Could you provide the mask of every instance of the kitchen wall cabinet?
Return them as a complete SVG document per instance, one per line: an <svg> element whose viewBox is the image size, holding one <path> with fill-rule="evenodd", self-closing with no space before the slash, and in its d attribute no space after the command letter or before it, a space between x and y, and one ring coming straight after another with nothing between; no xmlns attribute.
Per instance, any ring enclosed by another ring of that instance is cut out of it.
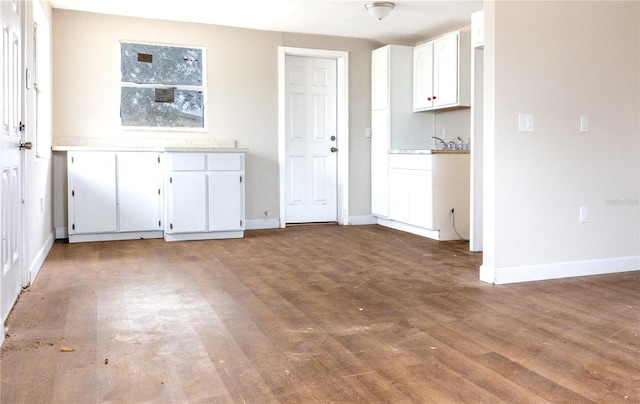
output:
<svg viewBox="0 0 640 404"><path fill-rule="evenodd" d="M69 151L67 155L68 183L68 230L70 242L148 238L162 238L162 179L163 173L160 153L145 152L81 151Z"/></svg>
<svg viewBox="0 0 640 404"><path fill-rule="evenodd" d="M428 119L426 115L413 113L411 95L412 89L413 47L390 45L372 51L372 118L371 159L372 181L372 212L374 216L388 218L388 153L391 148L415 148L420 142L424 142Z"/></svg>
<svg viewBox="0 0 640 404"><path fill-rule="evenodd" d="M245 226L244 159L244 153L218 153L172 152L167 154L167 162L165 216L165 239L169 241L200 239L243 238Z"/></svg>
<svg viewBox="0 0 640 404"><path fill-rule="evenodd" d="M416 46L413 51L413 111L442 110L470 107L470 33L461 31L452 33L432 41Z"/></svg>

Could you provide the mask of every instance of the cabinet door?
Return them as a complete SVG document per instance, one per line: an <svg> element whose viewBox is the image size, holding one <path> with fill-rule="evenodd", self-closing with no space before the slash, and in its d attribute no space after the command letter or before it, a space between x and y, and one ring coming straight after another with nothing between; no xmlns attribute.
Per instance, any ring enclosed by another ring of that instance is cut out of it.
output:
<svg viewBox="0 0 640 404"><path fill-rule="evenodd" d="M162 207L161 203L162 173L160 166L160 157L158 153L144 152L123 152L117 154L118 182L118 198L119 228L120 232L144 231L161 230L161 217Z"/></svg>
<svg viewBox="0 0 640 404"><path fill-rule="evenodd" d="M389 218L393 220L408 223L410 218L410 175L407 171L403 170L389 169Z"/></svg>
<svg viewBox="0 0 640 404"><path fill-rule="evenodd" d="M209 212L208 231L219 231L240 230L244 229L244 192L243 175L238 172L208 172L209 206Z"/></svg>
<svg viewBox="0 0 640 404"><path fill-rule="evenodd" d="M435 97L433 106L437 108L457 104L458 102L458 33L435 41L433 47L433 93Z"/></svg>
<svg viewBox="0 0 640 404"><path fill-rule="evenodd" d="M413 106L414 110L425 110L433 107L433 98L434 94L433 81L433 43L426 43L414 48L414 79Z"/></svg>
<svg viewBox="0 0 640 404"><path fill-rule="evenodd" d="M390 50L389 46L377 49L372 52L372 110L384 109L389 107L389 66Z"/></svg>
<svg viewBox="0 0 640 404"><path fill-rule="evenodd" d="M432 171L423 171L415 170L411 175L409 182L409 199L410 203L409 210L409 223L416 226L430 229L434 229L433 210Z"/></svg>
<svg viewBox="0 0 640 404"><path fill-rule="evenodd" d="M69 152L68 156L69 228L69 234L83 234L117 232L116 186L116 157L114 152Z"/></svg>
<svg viewBox="0 0 640 404"><path fill-rule="evenodd" d="M386 218L388 215L388 158L389 136L389 109L372 111L371 163L371 188L372 214L378 216Z"/></svg>
<svg viewBox="0 0 640 404"><path fill-rule="evenodd" d="M167 207L167 218L168 222L165 228L165 232L170 233L180 233L203 232L207 230L207 176L206 172L174 172L169 173L167 189L168 206Z"/></svg>

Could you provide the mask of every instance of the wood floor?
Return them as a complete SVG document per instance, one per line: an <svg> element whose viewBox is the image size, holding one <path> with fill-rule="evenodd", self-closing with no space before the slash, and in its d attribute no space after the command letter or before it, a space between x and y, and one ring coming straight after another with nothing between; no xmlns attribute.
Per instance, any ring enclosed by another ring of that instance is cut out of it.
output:
<svg viewBox="0 0 640 404"><path fill-rule="evenodd" d="M481 402L640 403L640 272L498 286L481 283L477 277L482 255L468 252L465 242L438 242L382 227L323 225L270 230L247 231L244 239L168 243L161 240L70 244L56 242L36 282L22 294L7 324L7 337L1 353L1 403L186 402L201 403L446 403Z"/></svg>

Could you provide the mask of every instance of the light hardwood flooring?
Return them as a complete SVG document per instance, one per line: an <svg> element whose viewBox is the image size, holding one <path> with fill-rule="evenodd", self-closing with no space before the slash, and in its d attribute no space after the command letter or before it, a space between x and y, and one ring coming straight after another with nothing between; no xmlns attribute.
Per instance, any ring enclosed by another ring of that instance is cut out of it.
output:
<svg viewBox="0 0 640 404"><path fill-rule="evenodd" d="M35 283L22 294L8 321L1 356L1 403L185 402L200 403L464 403L543 403L640 403L640 271L617 274L497 286L478 281L481 254L469 252L465 242L438 242L378 226L348 226L324 225L247 231L245 239L165 243L162 239L72 244L56 242Z"/></svg>

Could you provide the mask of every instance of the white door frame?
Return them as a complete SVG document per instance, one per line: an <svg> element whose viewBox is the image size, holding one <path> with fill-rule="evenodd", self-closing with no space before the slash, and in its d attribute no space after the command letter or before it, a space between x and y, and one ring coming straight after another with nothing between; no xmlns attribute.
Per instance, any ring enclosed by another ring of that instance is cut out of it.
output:
<svg viewBox="0 0 640 404"><path fill-rule="evenodd" d="M348 88L349 82L348 77L349 71L348 52L338 51L287 47L279 46L278 51L278 146L279 182L280 228L286 227L285 168L286 168L285 141L285 127L286 111L285 104L286 98L285 87L286 55L335 59L337 64L337 145L338 150L337 157L337 217L338 223L344 225L348 224L349 212L349 120L349 97Z"/></svg>

